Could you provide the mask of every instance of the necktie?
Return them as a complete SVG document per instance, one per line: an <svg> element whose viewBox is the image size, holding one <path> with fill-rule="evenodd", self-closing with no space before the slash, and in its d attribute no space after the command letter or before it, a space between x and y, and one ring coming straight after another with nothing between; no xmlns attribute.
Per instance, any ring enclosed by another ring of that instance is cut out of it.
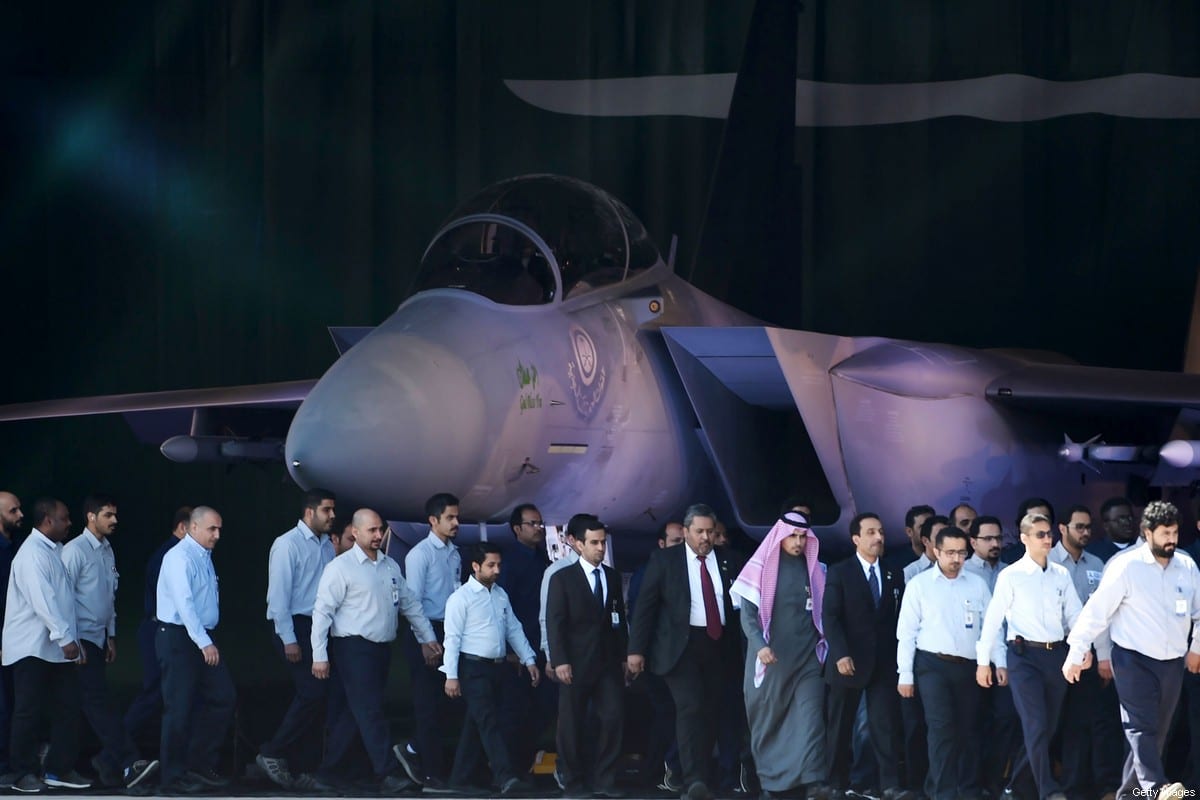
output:
<svg viewBox="0 0 1200 800"><path fill-rule="evenodd" d="M868 582L874 602L875 607L878 608L880 604L881 594L880 584L875 571L875 565L870 565Z"/></svg>
<svg viewBox="0 0 1200 800"><path fill-rule="evenodd" d="M604 596L601 581L601 572L599 568L593 568L593 575L594 579L593 592L598 606L603 610L604 606Z"/></svg>
<svg viewBox="0 0 1200 800"><path fill-rule="evenodd" d="M705 565L705 556L697 556L700 566L700 579L702 595L706 618L706 631L710 639L717 640L721 638L722 628L719 609L712 579Z"/></svg>

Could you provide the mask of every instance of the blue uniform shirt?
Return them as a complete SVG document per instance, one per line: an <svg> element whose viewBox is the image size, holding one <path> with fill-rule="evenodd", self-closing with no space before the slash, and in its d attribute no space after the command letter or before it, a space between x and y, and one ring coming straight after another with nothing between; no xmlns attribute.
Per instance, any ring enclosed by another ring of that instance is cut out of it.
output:
<svg viewBox="0 0 1200 800"><path fill-rule="evenodd" d="M164 556L157 586L157 618L162 622L184 626L193 642L201 649L212 644L208 631L216 627L219 621L219 602L218 583L211 557L211 552L200 544L189 534L182 539L179 545L169 550Z"/></svg>

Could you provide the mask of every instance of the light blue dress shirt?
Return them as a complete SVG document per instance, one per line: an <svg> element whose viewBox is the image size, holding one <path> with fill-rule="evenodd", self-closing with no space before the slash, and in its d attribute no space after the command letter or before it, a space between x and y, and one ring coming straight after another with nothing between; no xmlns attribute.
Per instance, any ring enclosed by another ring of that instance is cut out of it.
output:
<svg viewBox="0 0 1200 800"><path fill-rule="evenodd" d="M909 583L918 575L934 566L935 562L930 559L923 553L918 559L905 566L903 572L904 578L906 585Z"/></svg>
<svg viewBox="0 0 1200 800"><path fill-rule="evenodd" d="M13 559L6 598L6 608L3 627L3 665L7 666L30 656L49 662L62 663L68 662L61 648L77 639L75 624L75 606L69 580L61 559L59 546L34 528Z"/></svg>
<svg viewBox="0 0 1200 800"><path fill-rule="evenodd" d="M1002 646L998 651L1001 660L993 660L1002 625L1007 624L1005 639L1012 642L1018 635L1027 640L1046 643L1063 641L1071 627L1076 623L1082 607L1067 569L1047 558L1045 570L1027 555L999 572L992 597L984 617L983 627L977 647L977 664L986 666L991 662L998 667L1006 668L1007 649Z"/></svg>
<svg viewBox="0 0 1200 800"><path fill-rule="evenodd" d="M1098 587L1104 570L1105 564L1100 558L1084 550L1077 562L1059 541L1050 552L1049 558L1066 569L1071 578L1081 604L1086 602Z"/></svg>
<svg viewBox="0 0 1200 800"><path fill-rule="evenodd" d="M535 655L525 636L521 625L512 609L506 592L497 584L489 589L472 577L449 597L446 604L444 655L441 671L450 679L458 679L458 663L460 654L465 653L491 659L504 658L508 643L523 665L532 665L535 660Z"/></svg>
<svg viewBox="0 0 1200 800"><path fill-rule="evenodd" d="M1085 605L1077 622L1067 639L1070 649L1067 664L1082 664L1088 647L1108 628L1112 643L1160 661L1183 657L1187 652L1200 653L1200 636L1193 637L1189 648L1188 637L1194 623L1200 623L1200 571L1189 555L1177 550L1165 568L1158 563L1146 543L1115 556L1108 562L1099 586ZM1104 660L1098 644L1097 655Z"/></svg>
<svg viewBox="0 0 1200 800"><path fill-rule="evenodd" d="M913 684L913 666L916 650L961 657L974 661L985 611L991 599L991 594L982 578L963 569L955 579L948 579L937 566L919 573L905 589L897 624L898 684ZM999 642L996 650L1004 646ZM996 659L1003 656L995 652Z"/></svg>
<svg viewBox="0 0 1200 800"><path fill-rule="evenodd" d="M116 636L115 594L119 577L111 544L85 528L83 532L62 547L62 560L74 592L76 622L79 637L88 641L103 649L107 638Z"/></svg>
<svg viewBox="0 0 1200 800"><path fill-rule="evenodd" d="M321 575L326 565L334 559L333 545L327 536L318 536L302 521L298 521L297 526L276 538L270 550L268 565L267 619L273 621L275 632L284 644L293 644L297 642L292 615L311 616Z"/></svg>
<svg viewBox="0 0 1200 800"><path fill-rule="evenodd" d="M357 636L376 643L392 642L396 637L399 613L405 616L419 643L429 643L437 640L429 620L422 613L420 601L408 585L397 561L380 552L373 561L361 546L356 544L331 562L322 573L314 602L311 640L314 662L328 661L328 638Z"/></svg>
<svg viewBox="0 0 1200 800"><path fill-rule="evenodd" d="M201 649L213 644L208 632L216 627L219 621L219 593L218 580L212 563L211 552L189 534L164 555L157 585L157 617L160 622L184 626L193 642Z"/></svg>
<svg viewBox="0 0 1200 800"><path fill-rule="evenodd" d="M549 565L544 572L540 589L539 622L541 638L541 646L544 654L549 662L549 651L547 621L547 605L550 580L554 574L560 570L575 564L581 560L577 552L569 548L561 558Z"/></svg>
<svg viewBox="0 0 1200 800"><path fill-rule="evenodd" d="M431 529L428 536L414 547L406 557L404 571L409 587L420 600L425 616L431 620L443 620L445 616L446 599L461 585L461 557L453 542L443 542Z"/></svg>
<svg viewBox="0 0 1200 800"><path fill-rule="evenodd" d="M1004 562L998 560L995 568L985 560L974 554L964 562L963 568L977 575L984 580L990 591L994 592L998 575L1009 565Z"/></svg>

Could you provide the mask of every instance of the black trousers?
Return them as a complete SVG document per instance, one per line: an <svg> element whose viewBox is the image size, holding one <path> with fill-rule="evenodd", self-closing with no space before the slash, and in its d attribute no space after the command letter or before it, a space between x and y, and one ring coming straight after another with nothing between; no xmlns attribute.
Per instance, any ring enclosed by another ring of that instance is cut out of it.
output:
<svg viewBox="0 0 1200 800"><path fill-rule="evenodd" d="M510 746L514 768L521 773L532 765L546 729L557 717L559 702L558 685L544 676L545 656L539 650L536 663L543 676L537 687L532 686L528 673L523 666L514 669L511 662L504 671L505 676L502 700L502 721L505 726L505 734Z"/></svg>
<svg viewBox="0 0 1200 800"><path fill-rule="evenodd" d="M1117 793L1119 800L1150 796L1148 792L1158 789L1168 781L1162 762L1162 755L1172 716L1181 691L1184 672L1184 658L1157 660L1114 644L1112 651L1112 665L1117 692L1120 699L1122 725L1131 749L1124 764L1122 783Z"/></svg>
<svg viewBox="0 0 1200 800"><path fill-rule="evenodd" d="M998 795L1005 785L1005 775L1011 763L1014 767L1023 750L1021 725L1010 686L1000 686L994 683L990 689L982 689L976 684L979 697L979 714L972 739L976 753L979 786Z"/></svg>
<svg viewBox="0 0 1200 800"><path fill-rule="evenodd" d="M464 656L460 658L458 668L459 682L467 713L462 729L450 777L450 786L465 787L472 785L473 776L479 771L485 753L496 784L501 785L515 776L500 717L504 670L510 668L505 661L498 663L472 660Z"/></svg>
<svg viewBox="0 0 1200 800"><path fill-rule="evenodd" d="M864 695L866 699L869 740L879 767L880 789L899 788L900 705L894 681L875 681L864 688L854 688L834 685L829 687L827 699L828 729L828 762L830 766L830 785L837 789L849 789L852 757L852 741L859 704Z"/></svg>
<svg viewBox="0 0 1200 800"><path fill-rule="evenodd" d="M275 648L282 658L294 686L295 694L275 734L260 747L260 754L272 758L287 758L296 748L305 749L304 745L320 740L319 732L325 711L329 684L329 680L319 680L312 675L311 616L293 615L292 619L296 636L296 642L301 650L301 659L295 663L288 661L284 655L284 644L278 636L273 637Z"/></svg>
<svg viewBox="0 0 1200 800"><path fill-rule="evenodd" d="M11 771L10 750L10 736L14 703L13 672L12 665L8 666L0 666L0 769L5 773Z"/></svg>
<svg viewBox="0 0 1200 800"><path fill-rule="evenodd" d="M82 707L85 717L102 746L100 758L118 771L131 766L138 757L137 749L127 734L124 724L109 695L106 678L105 650L88 640L81 640L86 654L86 662L78 667Z"/></svg>
<svg viewBox="0 0 1200 800"><path fill-rule="evenodd" d="M136 739L144 733L152 721L157 723L161 717L162 703L161 671L158 660L155 642L158 622L152 619L144 619L139 624L136 637L142 669L142 688L127 709L124 718L124 727L130 737Z"/></svg>
<svg viewBox="0 0 1200 800"><path fill-rule="evenodd" d="M616 767L620 756L624 721L623 693L624 685L623 674L619 664L614 664L588 683L578 682L560 687L557 740L558 752L562 765L560 770L567 786L579 786L590 771L592 787L599 789L614 789L616 782ZM597 722L597 727L589 727L592 721Z"/></svg>
<svg viewBox="0 0 1200 800"><path fill-rule="evenodd" d="M12 665L14 700L11 725L10 760L13 771L22 774L39 773L36 750L42 735L44 716L50 718L50 747L45 760L45 771L61 775L73 769L78 755L78 733L80 693L77 665L72 662L60 663L48 662L31 656L21 659Z"/></svg>
<svg viewBox="0 0 1200 800"><path fill-rule="evenodd" d="M1008 682L1021 724L1024 740L1024 750L1014 765L1009 783L1010 789L1025 770L1030 770L1039 796L1043 799L1062 790L1054 775L1049 745L1058 723L1067 685L1061 673L1062 664L1067 652L1064 645L1051 650L1027 648L1020 654L1011 643L1007 645Z"/></svg>
<svg viewBox="0 0 1200 800"><path fill-rule="evenodd" d="M191 639L183 626L158 622L156 632L156 647L161 671L164 709L160 742L161 781L166 786L188 770L200 768L216 769L220 745L229 728L236 700L235 688L224 658L217 666L207 666L201 651Z"/></svg>
<svg viewBox="0 0 1200 800"><path fill-rule="evenodd" d="M683 777L686 787L696 782L708 783L709 761L715 741L727 660L723 641L714 641L708 637L704 627L692 626L689 631L689 639L684 651L675 667L663 677L670 691L676 710L676 731ZM726 636L735 635L727 631Z"/></svg>
<svg viewBox="0 0 1200 800"><path fill-rule="evenodd" d="M443 749L444 738L442 721L450 714L449 698L444 693L444 674L436 667L426 666L419 642L407 627L401 635L401 646L410 671L415 722L415 748L418 752L426 775L420 777L432 777L444 780L447 774ZM444 622L440 620L430 620L438 642L444 642Z"/></svg>
<svg viewBox="0 0 1200 800"><path fill-rule="evenodd" d="M375 776L379 779L398 772L399 764L392 755L390 727L383 710L383 699L391 658L391 643L376 643L357 636L344 637L330 637L328 646L331 665L330 686L328 690L328 734L325 755L317 774L324 780L340 780L344 775L344 760L359 740L366 750Z"/></svg>
<svg viewBox="0 0 1200 800"><path fill-rule="evenodd" d="M1079 682L1067 686L1060 727L1062 752L1062 780L1064 791L1071 797L1091 795L1100 796L1117 788L1121 782L1121 768L1124 758L1119 706L1113 684L1102 685L1097 668L1082 671ZM1200 735L1192 739L1200 745Z"/></svg>
<svg viewBox="0 0 1200 800"><path fill-rule="evenodd" d="M973 741L981 687L976 683L976 666L973 660L953 664L925 651L917 650L914 663L916 685L920 695L928 730L929 769L925 791L930 800L955 800L961 796L969 797L978 794L977 748L967 746Z"/></svg>

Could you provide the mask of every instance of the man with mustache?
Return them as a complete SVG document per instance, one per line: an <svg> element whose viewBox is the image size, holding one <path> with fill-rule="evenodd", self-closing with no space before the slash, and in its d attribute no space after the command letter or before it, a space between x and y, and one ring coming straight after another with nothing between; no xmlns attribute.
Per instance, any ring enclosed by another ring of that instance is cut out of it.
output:
<svg viewBox="0 0 1200 800"><path fill-rule="evenodd" d="M1067 639L1071 650L1061 670L1070 684L1079 681L1089 646L1107 628L1111 637L1114 681L1121 706L1123 725L1131 751L1126 759L1118 798L1139 795L1166 800L1177 800L1187 793L1179 782L1168 782L1162 759L1163 746L1182 685L1184 670L1200 673L1200 636L1188 642L1193 623L1200 623L1200 571L1189 555L1176 552L1179 533L1179 512L1171 502L1153 501L1144 510L1140 526L1145 542L1112 561Z"/></svg>

